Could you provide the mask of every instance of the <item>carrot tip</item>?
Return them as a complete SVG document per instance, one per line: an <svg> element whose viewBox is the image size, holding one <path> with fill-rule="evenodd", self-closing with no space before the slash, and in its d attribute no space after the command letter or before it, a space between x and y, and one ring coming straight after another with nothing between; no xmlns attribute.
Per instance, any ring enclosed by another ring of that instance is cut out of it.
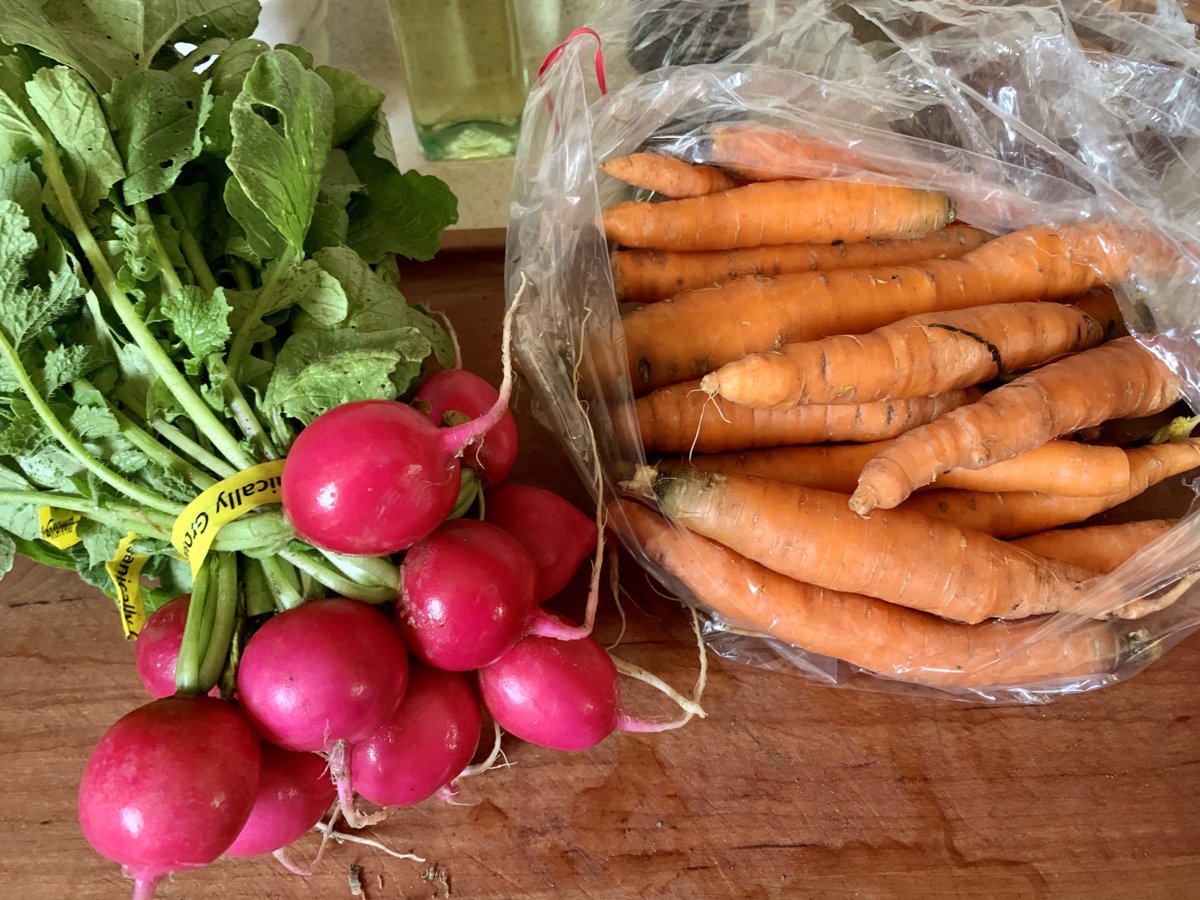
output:
<svg viewBox="0 0 1200 900"><path fill-rule="evenodd" d="M867 486L859 486L850 497L849 502L849 506L851 510L860 516L865 517L878 506L878 500L873 490Z"/></svg>

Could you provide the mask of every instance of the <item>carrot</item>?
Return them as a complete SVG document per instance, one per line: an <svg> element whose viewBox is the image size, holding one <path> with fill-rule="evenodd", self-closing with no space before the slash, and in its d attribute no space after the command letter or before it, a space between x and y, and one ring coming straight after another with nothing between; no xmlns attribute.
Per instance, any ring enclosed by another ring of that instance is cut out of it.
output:
<svg viewBox="0 0 1200 900"><path fill-rule="evenodd" d="M1054 529L1015 539L1010 543L1043 557L1063 561L1100 574L1107 574L1121 565L1171 528L1174 522L1168 518L1136 521L1114 525L1102 525L1078 528Z"/></svg>
<svg viewBox="0 0 1200 900"><path fill-rule="evenodd" d="M1013 538L1083 521L1113 508L1138 496L1154 485L1200 466L1200 439L1134 448L1128 451L1129 481L1125 490L1099 497L1076 497L1034 492L995 492L937 490L915 493L899 507L943 519L1002 538Z"/></svg>
<svg viewBox="0 0 1200 900"><path fill-rule="evenodd" d="M981 492L1007 492L1034 491L1084 497L1106 496L1127 490L1130 485L1130 468L1126 453L1122 448L1087 444L1057 439L1009 460L980 469L954 469L938 476L933 485L938 488L955 488ZM750 474L788 483L848 494L854 491L863 465L890 444L891 439L857 444L821 444L692 456L685 463L704 471L726 474Z"/></svg>
<svg viewBox="0 0 1200 900"><path fill-rule="evenodd" d="M838 335L814 341L785 344L776 350L753 353L729 363L703 377L700 385L705 391L741 405L766 409L784 409L801 404L863 403L903 397L925 396L970 386L1100 344L1105 336L1102 324L1075 305L1031 302L993 305L911 316L863 335Z"/></svg>
<svg viewBox="0 0 1200 900"><path fill-rule="evenodd" d="M785 577L712 541L673 526L655 513L628 500L611 504L609 522L629 535L658 567L680 581L700 603L732 624L764 634L888 678L942 688L967 688L1032 686L1057 679L1110 673L1137 647L1128 632L1108 622L1086 622L1074 628L1030 642L1044 622L1036 619L1019 622L994 621L966 626L858 594L828 590Z"/></svg>
<svg viewBox="0 0 1200 900"><path fill-rule="evenodd" d="M1115 419L1149 416L1166 409L1180 399L1179 383L1162 360L1131 338L1121 338L1050 364L987 393L980 401L946 414L895 442L865 465L856 490L851 498L851 508L862 515L875 508L893 508L919 486L932 482L940 472L956 467L979 468L1017 455L1055 437Z"/></svg>
<svg viewBox="0 0 1200 900"><path fill-rule="evenodd" d="M749 180L769 180L788 177L822 178L862 171L877 171L866 158L848 147L817 137L758 123L728 123L709 128L709 154L713 162Z"/></svg>
<svg viewBox="0 0 1200 900"><path fill-rule="evenodd" d="M751 184L710 195L661 202L629 201L603 211L603 223L608 238L624 246L677 250L718 250L774 244L867 240L873 238L917 238L946 226L954 217L952 200L942 193L885 184L826 181L782 181Z"/></svg>
<svg viewBox="0 0 1200 900"><path fill-rule="evenodd" d="M712 452L799 443L818 443L828 441L872 441L895 435L929 421L948 410L971 402L980 392L968 390L948 392L941 395L858 405L814 405L779 411L754 409L716 401L700 389L697 381L665 387L634 401L643 447L650 452Z"/></svg>
<svg viewBox="0 0 1200 900"><path fill-rule="evenodd" d="M774 349L784 343L814 340L838 334L862 334L910 315L991 304L1078 296L1099 285L1119 281L1129 272L1130 248L1118 241L1115 231L1102 225L1081 225L1056 229L1038 228L999 237L956 259L928 260L919 264L784 275L774 279L738 279L720 287L685 292L665 302L646 305L622 315L617 333L603 327L595 332L594 341L623 345L635 394L697 377L748 353ZM600 370L600 376L611 381L615 374Z"/></svg>
<svg viewBox="0 0 1200 900"><path fill-rule="evenodd" d="M695 164L666 155L642 152L608 160L600 165L601 171L630 185L652 191L669 198L685 198L706 195L731 189L742 184L738 179L713 166Z"/></svg>
<svg viewBox="0 0 1200 900"><path fill-rule="evenodd" d="M1068 609L1077 599L1075 589L1094 574L1068 564L1042 559L985 534L909 511L894 510L868 518L855 517L845 506L845 495L785 484L751 476L725 476L683 471L664 474L642 469L639 480L650 485L665 514L674 521L788 577L825 588L862 594L970 624L994 617L1018 618Z"/></svg>
<svg viewBox="0 0 1200 900"><path fill-rule="evenodd" d="M993 238L988 232L962 224L953 223L921 238L872 240L826 244L791 244L717 251L616 250L610 255L617 300L629 302L654 302L688 290L722 283L738 277L753 276L769 277L811 271L903 264L936 258L956 259Z"/></svg>

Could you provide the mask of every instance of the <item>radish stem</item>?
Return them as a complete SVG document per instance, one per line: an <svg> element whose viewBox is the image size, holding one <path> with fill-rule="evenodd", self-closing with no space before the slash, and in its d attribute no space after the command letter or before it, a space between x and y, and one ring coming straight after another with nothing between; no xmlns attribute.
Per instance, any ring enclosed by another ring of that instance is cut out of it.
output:
<svg viewBox="0 0 1200 900"><path fill-rule="evenodd" d="M215 579L215 590L209 601L213 605L212 616L212 626L202 660L199 666L198 677L201 690L205 691L217 683L228 656L239 612L238 569L236 555L229 553L218 553L214 559Z"/></svg>
<svg viewBox="0 0 1200 900"><path fill-rule="evenodd" d="M93 456L58 419L34 384L15 349L0 330L0 355L6 363L11 374L17 381L26 397L48 430L61 445L99 479L145 505L172 515L182 513L183 505L166 500L160 495L132 482L110 469Z"/></svg>
<svg viewBox="0 0 1200 900"><path fill-rule="evenodd" d="M245 436L254 441L265 459L278 459L280 454L259 422L252 409L223 361L215 359L209 362L215 375L221 376L221 387L230 411ZM173 264L162 243L146 204L142 202L135 206L135 216L138 223L148 229L152 237L151 241L160 269L161 276L169 294L181 295L185 286L174 269ZM213 292L217 289L214 283Z"/></svg>
<svg viewBox="0 0 1200 900"><path fill-rule="evenodd" d="M235 378L240 374L241 364L251 348L251 335L265 313L269 310L275 289L282 274L293 265L296 255L295 249L289 246L282 255L272 262L267 270L266 276L255 300L255 305L235 333L228 353L226 363L231 376Z"/></svg>
<svg viewBox="0 0 1200 900"><path fill-rule="evenodd" d="M370 603L380 603L395 599L396 589L377 586L366 586L346 577L330 567L316 561L302 552L294 549L284 549L279 551L278 555L306 574L341 596Z"/></svg>
<svg viewBox="0 0 1200 900"><path fill-rule="evenodd" d="M173 519L151 511L127 506L101 506L75 495L30 491L0 491L0 503L9 502L40 506L49 506L78 513L94 521L125 531L134 531L140 534L166 541L170 539L170 530Z"/></svg>
<svg viewBox="0 0 1200 900"><path fill-rule="evenodd" d="M196 238L187 221L182 209L170 190L159 197L165 210L172 220L179 232L181 250L200 287L210 294L214 292L219 285Z"/></svg>
<svg viewBox="0 0 1200 900"><path fill-rule="evenodd" d="M185 625L183 639L179 652L176 665L176 684L178 692L182 694L199 694L199 667L204 654L204 622L208 601L210 576L207 562L199 569L194 577Z"/></svg>
<svg viewBox="0 0 1200 900"><path fill-rule="evenodd" d="M41 145L43 169L48 183L56 196L70 228L89 262L113 309L166 387L227 459L238 468L248 468L254 462L244 451L225 426L179 371L137 313L127 295L121 290L104 254L86 223L73 195L53 145L49 139L42 135Z"/></svg>

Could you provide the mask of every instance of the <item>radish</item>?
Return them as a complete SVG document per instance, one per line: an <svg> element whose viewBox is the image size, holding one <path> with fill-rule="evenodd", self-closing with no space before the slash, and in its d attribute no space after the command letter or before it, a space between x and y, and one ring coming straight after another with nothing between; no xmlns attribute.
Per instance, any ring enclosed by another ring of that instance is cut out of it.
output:
<svg viewBox="0 0 1200 900"><path fill-rule="evenodd" d="M245 823L254 804L261 762L259 741L241 714L230 703L206 697L174 697L155 700L124 715L103 735L86 764L78 795L79 819L85 838L99 853L121 864L135 880L134 900L150 898L162 876L209 864L230 846Z"/></svg>
<svg viewBox="0 0 1200 900"><path fill-rule="evenodd" d="M237 692L251 722L266 740L291 750L328 752L331 773L345 818L353 828L365 821L354 810L351 772L346 763L347 746L371 734L385 722L399 704L407 685L408 663L406 647L392 622L378 608L343 597L310 601L271 617L249 640L238 667Z"/></svg>
<svg viewBox="0 0 1200 900"><path fill-rule="evenodd" d="M251 637L240 660L237 676L237 694L251 722L266 740L295 751L329 751L337 741L355 741L369 735L389 717L401 700L407 683L408 667L406 647L391 621L378 609L358 601L336 598L313 600L273 616Z"/></svg>
<svg viewBox="0 0 1200 900"><path fill-rule="evenodd" d="M408 689L403 700L386 724L370 736L354 745L351 758L356 790L366 799L381 806L402 807L420 802L447 785L468 766L479 745L482 717L479 701L472 683L466 676L416 663L413 667Z"/></svg>
<svg viewBox="0 0 1200 900"><path fill-rule="evenodd" d="M678 722L661 723L634 718L621 709L619 673L610 655L590 636L565 641L532 634L525 636L496 661L480 669L477 675L484 706L500 726L525 741L553 749L575 751L590 749L615 731L641 732L662 731L679 726Z"/></svg>
<svg viewBox="0 0 1200 900"><path fill-rule="evenodd" d="M568 501L552 491L531 485L508 483L489 490L485 495L486 519L517 538L533 558L537 573L535 600L540 603L558 594L566 585L583 560L596 547L598 530L595 522Z"/></svg>
<svg viewBox="0 0 1200 900"><path fill-rule="evenodd" d="M461 482L460 454L471 444L486 435L506 414L512 389L511 340L512 319L520 294L506 312L501 348L504 377L494 403L479 416L449 428L440 428L411 406L392 400L366 400L344 404L318 416L297 438L288 452L282 475L281 500L286 517L299 536L324 550L346 554L385 556L404 550L426 535L451 514L458 500Z"/></svg>
<svg viewBox="0 0 1200 900"><path fill-rule="evenodd" d="M484 379L461 367L437 372L423 382L414 396L413 405L427 414L431 421L439 425L455 425L464 420L485 414L497 401L499 392ZM476 471L485 485L495 485L505 480L514 468L518 453L518 434L516 421L510 410L506 411L482 440L465 452L464 463Z"/></svg>
<svg viewBox="0 0 1200 900"><path fill-rule="evenodd" d="M183 636L190 600L190 595L182 595L165 604L148 617L134 645L137 672L147 692L155 699L172 696L176 691L175 672Z"/></svg>
<svg viewBox="0 0 1200 900"><path fill-rule="evenodd" d="M397 601L397 626L414 655L433 666L450 671L468 671L493 662L528 631L558 633L566 629L537 607L534 597L536 574L533 560L518 540L497 526L472 519L449 520L406 552L401 571L401 593Z"/></svg>
<svg viewBox="0 0 1200 900"><path fill-rule="evenodd" d="M275 852L296 840L315 826L335 799L335 788L327 773L326 761L318 754L291 751L266 742L261 742L262 762L254 805L248 819L233 843L225 852L226 856L243 857Z"/></svg>

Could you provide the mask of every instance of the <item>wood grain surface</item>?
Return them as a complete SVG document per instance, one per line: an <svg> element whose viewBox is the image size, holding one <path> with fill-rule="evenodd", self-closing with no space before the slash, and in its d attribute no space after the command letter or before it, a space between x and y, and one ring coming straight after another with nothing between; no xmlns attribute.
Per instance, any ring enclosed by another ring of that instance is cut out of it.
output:
<svg viewBox="0 0 1200 900"><path fill-rule="evenodd" d="M1036 707L990 706L818 686L786 672L769 672L713 658L704 703L709 718L661 735L616 735L590 752L567 755L505 740L508 766L464 782L456 806L433 801L397 813L366 833L396 851L416 853L424 862L392 859L371 846L334 845L311 878L289 875L273 859L227 860L162 883L161 900L189 898L352 898L352 868L366 898L794 898L1200 898L1200 641L1193 637L1126 684ZM8 828L0 850L0 897L105 900L130 896L130 885L116 866L90 851L76 825L74 802L79 775L90 748L116 717L145 701L110 601L68 574L21 562L0 587L0 772L6 792ZM473 367L495 379L502 286L500 253L452 255L404 271L409 298L450 313ZM621 575L636 602L626 602L629 625L618 653L689 692L699 663L687 615L626 559ZM583 504L586 496L552 439L537 425L524 394L517 398L525 452L516 478L558 489ZM625 695L628 708L643 715L671 715L664 699L636 682ZM618 634L619 619L607 598L597 633L606 642ZM579 578L558 605L578 611L584 586ZM309 858L316 835L293 848L297 860Z"/></svg>

